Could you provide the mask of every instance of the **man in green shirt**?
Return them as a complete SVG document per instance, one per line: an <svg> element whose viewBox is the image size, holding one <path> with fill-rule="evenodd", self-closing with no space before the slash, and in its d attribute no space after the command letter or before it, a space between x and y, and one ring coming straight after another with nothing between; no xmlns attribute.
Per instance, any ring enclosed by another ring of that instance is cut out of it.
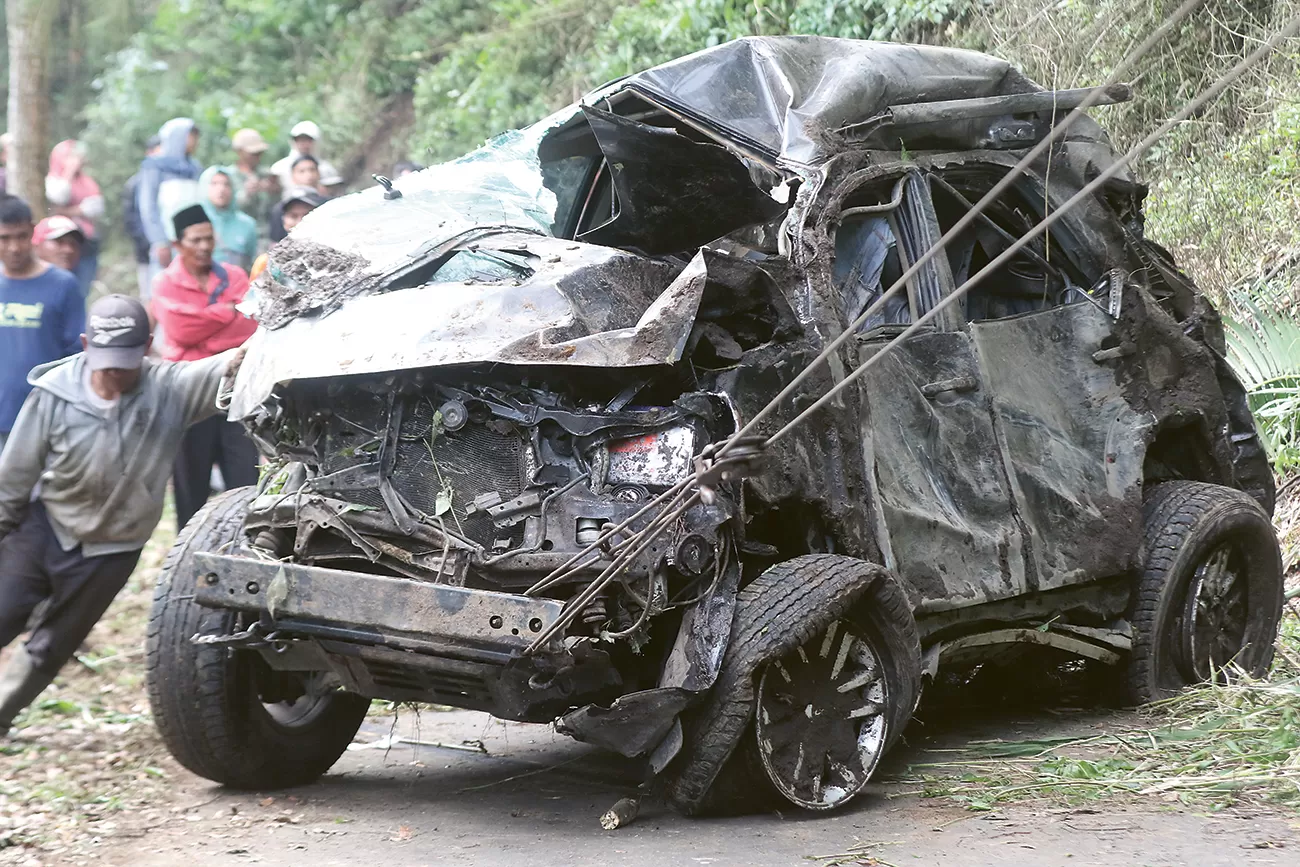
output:
<svg viewBox="0 0 1300 867"><path fill-rule="evenodd" d="M252 217L259 225L259 234L264 237L267 232L267 221L270 209L279 200L280 188L278 177L260 167L262 156L269 146L255 129L245 128L236 132L232 138L232 144L237 156L236 163L230 167L229 173L234 181L236 205L240 211Z"/></svg>

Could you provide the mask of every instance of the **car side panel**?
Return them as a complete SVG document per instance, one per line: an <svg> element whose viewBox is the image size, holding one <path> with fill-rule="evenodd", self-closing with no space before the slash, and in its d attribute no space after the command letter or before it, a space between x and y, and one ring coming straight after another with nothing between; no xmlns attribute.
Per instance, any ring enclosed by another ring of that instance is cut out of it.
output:
<svg viewBox="0 0 1300 867"><path fill-rule="evenodd" d="M994 431L987 397L979 383L978 370L968 337L964 332L920 333L890 351L862 377L865 411L863 423L864 449L883 526L881 536L888 565L906 581L918 611L946 610L1017 595L1028 589L1025 537L1013 514L1012 497ZM877 351L880 345L868 341L861 346L863 359Z"/></svg>
<svg viewBox="0 0 1300 867"><path fill-rule="evenodd" d="M1039 589L1049 589L1124 572L1134 567L1139 547L1143 459L1152 417L1131 408L1116 374L1117 361L1132 349L1105 350L1115 342L1113 320L1096 305L1084 302L1019 316L972 323L969 327L993 408L994 424L1007 465L1017 509L1028 528Z"/></svg>

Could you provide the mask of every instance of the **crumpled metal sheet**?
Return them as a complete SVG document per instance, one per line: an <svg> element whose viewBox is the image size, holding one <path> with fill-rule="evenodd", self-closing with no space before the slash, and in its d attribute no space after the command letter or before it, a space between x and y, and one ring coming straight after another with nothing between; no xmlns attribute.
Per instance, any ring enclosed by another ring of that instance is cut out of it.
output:
<svg viewBox="0 0 1300 867"><path fill-rule="evenodd" d="M1085 302L1003 319L971 323L970 331L982 364L1018 510L1030 531L1039 590L1065 586L1090 577L1123 574L1133 567L1141 532L1141 500L1145 449L1155 418L1125 394L1113 361L1094 360L1093 355L1114 340L1117 324L1097 306ZM1136 348L1152 357L1166 348L1150 345Z"/></svg>
<svg viewBox="0 0 1300 867"><path fill-rule="evenodd" d="M593 744L629 757L645 755L657 746L672 729L678 717L696 698L696 694L680 688L654 688L622 695L607 708L596 705L588 705L570 712L555 722L557 732L583 742Z"/></svg>
<svg viewBox="0 0 1300 867"><path fill-rule="evenodd" d="M406 176L393 183L401 197L387 200L379 185L333 199L307 214L286 240L271 248L268 269L253 285L254 294L259 296L257 316L261 325L277 329L301 313L331 308L337 297L361 294L383 285L391 275L418 264L430 250L466 232L482 226L510 226L549 234L557 197L544 186L536 147L551 129L575 112L571 109L520 131L506 133L466 156Z"/></svg>
<svg viewBox="0 0 1300 867"><path fill-rule="evenodd" d="M988 392L980 385L980 369L969 338L964 332L919 333L891 351L863 377L861 390L868 409L863 420L865 460L875 469L870 481L887 533L887 563L903 579L918 610L937 611L1018 595L1028 589L1027 541L1015 519L1012 497L990 413ZM863 346L866 355L878 350L879 343Z"/></svg>
<svg viewBox="0 0 1300 867"><path fill-rule="evenodd" d="M593 367L632 367L676 363L684 351L704 290L707 266L701 252L674 278L675 267L616 250L541 237L524 236L496 245L527 253L535 272L523 282L456 284L438 283L353 298L334 315L297 317L278 330L259 329L247 344L248 354L235 383L229 417L237 420L251 415L279 383L302 379L482 362Z"/></svg>
<svg viewBox="0 0 1300 867"><path fill-rule="evenodd" d="M1039 89L1006 61L972 51L939 47L811 36L747 37L691 54L633 76L619 84L646 91L762 151L799 165L818 165L842 146L834 131L879 115L890 105L1001 95Z"/></svg>

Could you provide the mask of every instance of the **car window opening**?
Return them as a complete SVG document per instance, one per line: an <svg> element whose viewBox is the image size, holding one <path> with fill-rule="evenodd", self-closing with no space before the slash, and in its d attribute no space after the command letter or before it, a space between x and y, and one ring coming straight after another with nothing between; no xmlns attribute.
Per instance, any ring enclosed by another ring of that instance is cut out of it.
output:
<svg viewBox="0 0 1300 867"><path fill-rule="evenodd" d="M688 123L630 93L617 100L602 100L600 106L586 106L578 118L549 135L538 151L546 186L556 194L559 204L552 230L557 236L657 255L686 252L746 227L766 223L784 213L785 208L764 191L777 185L779 178L769 170L728 150Z"/></svg>
<svg viewBox="0 0 1300 867"><path fill-rule="evenodd" d="M846 198L835 240L835 261L831 277L841 297L841 312L847 325L855 320L876 301L940 238L940 227L920 173L911 172L886 184L876 181ZM933 259L907 281L906 293L896 293L858 328L861 334L886 326L907 325L929 312L952 287L952 276L940 259Z"/></svg>
<svg viewBox="0 0 1300 867"><path fill-rule="evenodd" d="M967 321L992 320L1084 301L1083 292L1068 272L1074 270L1056 238L1049 236L1030 243L967 294L962 303ZM983 270L1041 219L1041 201L1036 208L1023 190L1013 188L983 211L977 220L948 245L947 258L957 286ZM991 187L983 177L942 177L932 174L929 178L935 206L943 231L948 231Z"/></svg>

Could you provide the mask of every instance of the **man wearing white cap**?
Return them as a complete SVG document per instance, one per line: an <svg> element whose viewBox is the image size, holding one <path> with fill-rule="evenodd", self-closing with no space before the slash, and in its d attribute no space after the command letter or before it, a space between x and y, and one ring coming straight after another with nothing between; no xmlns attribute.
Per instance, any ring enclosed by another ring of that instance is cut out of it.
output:
<svg viewBox="0 0 1300 867"><path fill-rule="evenodd" d="M34 388L24 403L0 460L0 650L23 632L36 606L49 600L24 646L15 650L0 677L0 735L8 731L17 713L34 701L78 648L130 575L163 510L164 493L185 428L216 413L215 400L222 375L233 375L243 354L237 349L195 362L157 362L145 358L152 337L145 309L137 298L113 294L97 301L89 309L82 353L35 368L28 377Z"/></svg>
<svg viewBox="0 0 1300 867"><path fill-rule="evenodd" d="M317 161L321 175L339 175L337 170L315 152L321 137L319 126L311 121L301 121L290 130L291 147L289 154L274 164L271 170L280 180L281 188L286 190L293 186L291 173L294 161L304 155L313 156Z"/></svg>

